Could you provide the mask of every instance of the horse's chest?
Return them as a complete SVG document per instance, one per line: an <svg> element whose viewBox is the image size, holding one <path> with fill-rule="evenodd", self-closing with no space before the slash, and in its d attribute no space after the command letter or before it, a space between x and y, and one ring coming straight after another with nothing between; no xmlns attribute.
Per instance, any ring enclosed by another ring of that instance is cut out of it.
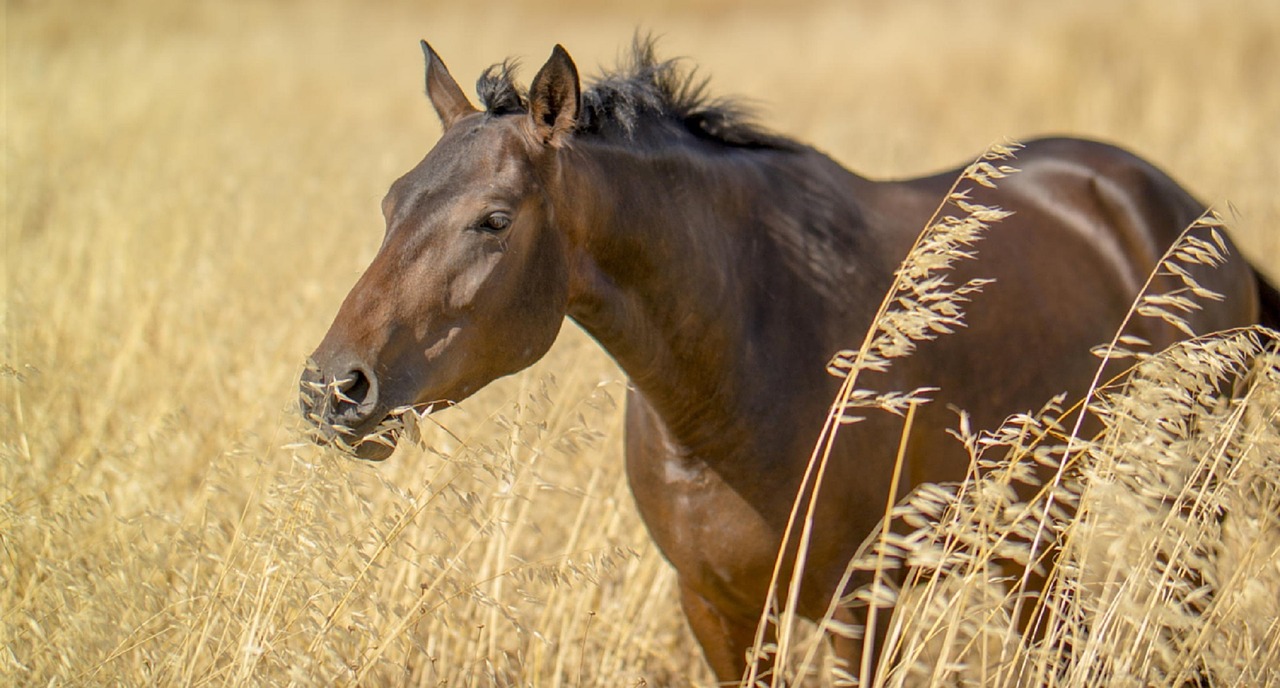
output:
<svg viewBox="0 0 1280 688"><path fill-rule="evenodd" d="M747 604L749 600L758 599L767 585L778 544L775 529L770 527L759 505L750 502L704 462L686 454L666 436L665 428L643 409L628 408L627 466L630 483L641 515L660 550L679 572L682 584L691 586L709 599L716 599L719 604Z"/></svg>
<svg viewBox="0 0 1280 688"><path fill-rule="evenodd" d="M746 503L713 472L705 467L692 467L673 460L661 463L657 470L643 478L631 471L633 489L640 512L656 544L678 571L683 582L700 590L706 597L754 598L755 589L766 583L778 544L772 532L754 506Z"/></svg>

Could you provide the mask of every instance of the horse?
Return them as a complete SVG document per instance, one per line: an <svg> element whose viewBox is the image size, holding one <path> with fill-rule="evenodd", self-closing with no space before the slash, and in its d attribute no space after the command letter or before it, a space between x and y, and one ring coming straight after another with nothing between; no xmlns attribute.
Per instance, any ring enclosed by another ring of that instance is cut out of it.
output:
<svg viewBox="0 0 1280 688"><path fill-rule="evenodd" d="M960 170L907 180L875 181L858 176L818 150L758 125L735 100L717 98L678 61L656 59L652 41L638 40L630 57L583 88L573 58L558 44L526 90L516 83L510 61L487 69L477 83L482 108L475 107L425 40L426 91L444 132L420 163L393 183L382 202L386 232L375 258L350 291L302 377L304 413L320 426L319 442L342 440L359 458L382 461L392 453L397 435L375 432L397 408L438 408L460 402L495 379L527 368L549 350L567 316L592 336L627 374L624 447L626 471L639 513L658 548L677 572L680 603L713 674L725 684L741 680L801 478L840 382L826 370L833 354L861 340L899 264ZM936 388L934 402L920 408L907 451L913 474L902 486L963 479L969 458L947 431L964 408L976 427L994 427L1010 413L1037 408L1057 393L1082 394L1097 365L1090 347L1108 340L1161 255L1206 208L1155 166L1110 144L1050 137L1024 144L1014 174L995 191L979 187L974 199L1014 212L980 244L980 259L956 270L994 279L974 302L963 329L926 345L873 380L884 389ZM882 518L902 426L885 413L848 428L836 441L814 516L813 534L795 608L809 618L821 618L832 599L866 580L841 580L849 560ZM1280 295L1234 251L1223 266L1196 279L1224 297L1188 318L1198 332L1280 321ZM857 667L861 644L835 642L837 654ZM1180 335L1154 330L1139 333L1158 346ZM336 393L322 398L309 391L325 384ZM856 613L842 608L836 618L856 622Z"/></svg>

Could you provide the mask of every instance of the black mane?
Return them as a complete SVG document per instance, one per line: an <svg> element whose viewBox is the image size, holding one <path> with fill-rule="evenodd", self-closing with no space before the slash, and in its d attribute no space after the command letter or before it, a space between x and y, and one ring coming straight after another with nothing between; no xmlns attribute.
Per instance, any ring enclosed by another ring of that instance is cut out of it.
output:
<svg viewBox="0 0 1280 688"><path fill-rule="evenodd" d="M646 121L663 121L679 125L695 136L735 147L781 149L796 149L800 144L761 128L752 120L750 110L734 99L713 97L707 93L707 80L682 69L679 60L658 60L655 55L653 38L636 38L630 56L615 70L607 71L592 81L582 94L582 107L576 131L583 134L615 135L632 140L639 124ZM477 92L486 111L493 116L527 112L527 90L515 82L516 61L509 59L485 70L477 82Z"/></svg>

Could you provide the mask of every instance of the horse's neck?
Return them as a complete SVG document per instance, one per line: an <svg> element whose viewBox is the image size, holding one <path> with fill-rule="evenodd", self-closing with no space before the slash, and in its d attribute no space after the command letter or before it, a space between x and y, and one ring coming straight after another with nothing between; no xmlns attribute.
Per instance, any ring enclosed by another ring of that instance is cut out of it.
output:
<svg viewBox="0 0 1280 688"><path fill-rule="evenodd" d="M832 316L831 295L824 286L839 276L806 274L827 269L817 263L833 257L809 255L815 249L793 236L785 247L761 215L795 218L795 211L768 205L787 193L765 185L777 180L751 164L699 157L678 151L640 154L601 146L574 151L564 169L564 200L556 212L577 250L569 314L609 351L686 449L702 454L736 453L724 443L749 440L763 422L752 414L782 400L776 382L788 377L822 375L822 363L830 354L825 319ZM790 341L782 355L769 358L780 341Z"/></svg>

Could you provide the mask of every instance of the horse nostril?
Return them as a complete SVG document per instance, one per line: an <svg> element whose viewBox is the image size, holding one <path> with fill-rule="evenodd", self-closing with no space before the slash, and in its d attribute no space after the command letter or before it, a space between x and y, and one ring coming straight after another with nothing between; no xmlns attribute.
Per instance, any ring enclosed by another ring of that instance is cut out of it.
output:
<svg viewBox="0 0 1280 688"><path fill-rule="evenodd" d="M357 419L362 419L372 411L377 401L376 379L362 368L356 368L335 379L333 383L336 400L335 409L340 416Z"/></svg>

